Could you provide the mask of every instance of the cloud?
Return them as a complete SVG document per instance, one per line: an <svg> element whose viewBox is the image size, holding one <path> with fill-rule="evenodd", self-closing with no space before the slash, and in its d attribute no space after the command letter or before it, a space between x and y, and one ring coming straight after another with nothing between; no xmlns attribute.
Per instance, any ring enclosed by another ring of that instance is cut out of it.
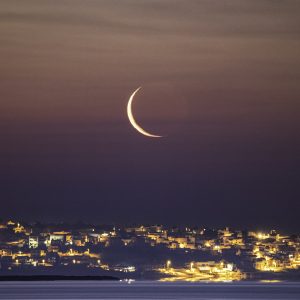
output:
<svg viewBox="0 0 300 300"><path fill-rule="evenodd" d="M5 4L0 13L2 23L21 23L60 26L95 27L113 34L118 33L132 35L182 35L206 37L212 37L237 36L241 38L249 36L255 37L264 36L281 37L294 36L300 33L298 17L300 9L295 1L256 1L236 0L222 1L188 1L176 1L172 0L156 1L140 1L124 0L120 1L87 1L84 6L80 1L63 1L59 3L50 1L42 2L30 1L17 6Z"/></svg>

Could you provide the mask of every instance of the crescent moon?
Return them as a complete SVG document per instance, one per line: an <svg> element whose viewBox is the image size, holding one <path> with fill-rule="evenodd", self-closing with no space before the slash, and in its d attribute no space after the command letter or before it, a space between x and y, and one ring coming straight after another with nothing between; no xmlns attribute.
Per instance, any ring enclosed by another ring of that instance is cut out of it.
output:
<svg viewBox="0 0 300 300"><path fill-rule="evenodd" d="M153 138L160 138L164 136L156 135L152 134L144 130L135 120L133 116L132 109L132 104L134 97L141 88L142 87L139 87L133 92L129 99L127 106L127 114L130 122L133 127L140 133L145 136Z"/></svg>

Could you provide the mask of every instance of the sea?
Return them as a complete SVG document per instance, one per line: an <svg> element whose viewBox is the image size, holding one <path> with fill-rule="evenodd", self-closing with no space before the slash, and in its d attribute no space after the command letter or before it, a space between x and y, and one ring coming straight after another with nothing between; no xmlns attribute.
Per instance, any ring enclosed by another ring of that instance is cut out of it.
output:
<svg viewBox="0 0 300 300"><path fill-rule="evenodd" d="M196 299L201 300L208 299L212 300L231 299L240 299L244 300L249 299L268 299L272 300L277 299L283 300L292 299L300 300L300 282L272 282L268 283L262 282L215 283L195 283L173 282L143 281L63 281L47 281L43 282L0 282L0 300L9 299L27 299L45 299L49 300L56 299L83 299L112 299L116 300L123 299L185 299Z"/></svg>

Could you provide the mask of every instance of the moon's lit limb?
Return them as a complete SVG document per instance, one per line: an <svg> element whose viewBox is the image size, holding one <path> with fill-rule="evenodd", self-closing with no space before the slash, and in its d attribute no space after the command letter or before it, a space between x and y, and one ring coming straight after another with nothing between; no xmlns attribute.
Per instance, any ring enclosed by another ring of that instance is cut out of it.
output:
<svg viewBox="0 0 300 300"><path fill-rule="evenodd" d="M130 122L133 127L139 132L144 135L148 137L157 138L163 137L164 136L154 135L149 133L142 128L142 127L138 125L133 116L132 111L132 104L135 94L142 88L140 87L133 92L129 99L127 106L127 114Z"/></svg>

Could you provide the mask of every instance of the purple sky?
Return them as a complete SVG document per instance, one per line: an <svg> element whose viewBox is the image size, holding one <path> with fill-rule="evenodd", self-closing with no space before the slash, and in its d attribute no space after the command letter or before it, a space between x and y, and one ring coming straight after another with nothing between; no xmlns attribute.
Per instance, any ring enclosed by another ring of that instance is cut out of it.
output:
<svg viewBox="0 0 300 300"><path fill-rule="evenodd" d="M1 211L2 217L14 216L26 219L55 220L90 220L98 222L140 222L221 226L225 225L266 227L299 228L300 144L299 132L300 124L300 1L238 0L209 0L205 1L183 0L123 0L17 1L0 1L0 198L5 204ZM143 86L134 103L134 113L138 122L148 131L169 136L163 139L150 139L142 136L131 127L126 116L126 106L129 96L139 86Z"/></svg>

